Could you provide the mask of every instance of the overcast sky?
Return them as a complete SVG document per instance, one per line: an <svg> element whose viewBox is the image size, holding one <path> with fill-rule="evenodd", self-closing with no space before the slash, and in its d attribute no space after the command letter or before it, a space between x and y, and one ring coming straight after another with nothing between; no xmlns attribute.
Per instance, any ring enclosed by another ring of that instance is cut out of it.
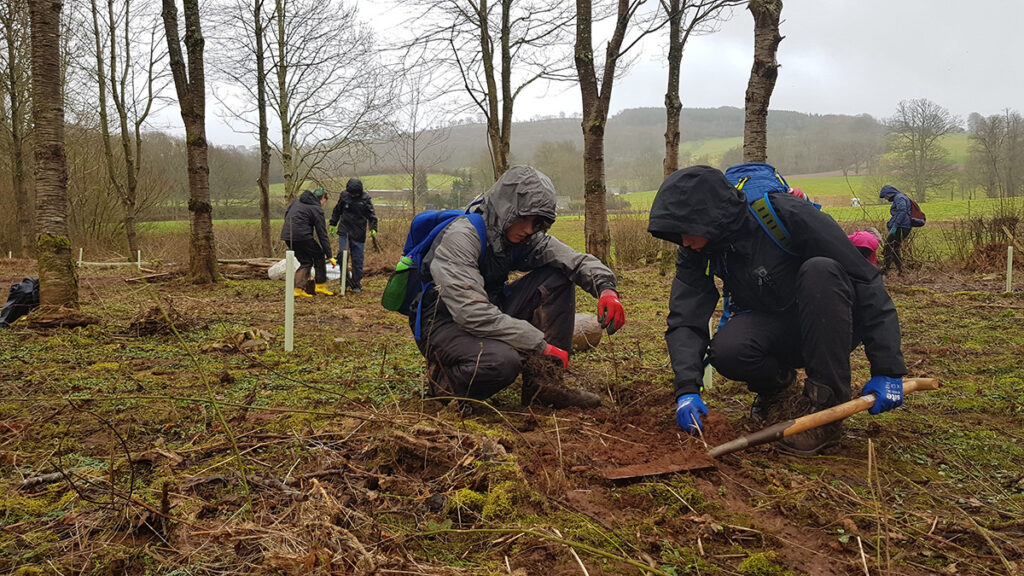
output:
<svg viewBox="0 0 1024 576"><path fill-rule="evenodd" d="M777 55L781 66L770 108L822 114L868 114L881 119L892 115L899 100L926 97L964 119L969 113L995 114L1007 107L1024 112L1024 0L977 0L970 2L947 0L785 0L781 30L784 37ZM731 19L716 33L689 39L683 59L681 88L683 107L742 106L752 60L753 20L748 10L736 9ZM617 81L613 91L612 114L625 108L662 106L665 88L664 48L659 37L647 43L628 75ZM516 119L581 110L579 90L563 85L533 90L516 101ZM219 121L211 117L207 123L211 141L221 144L252 144L251 136L234 134ZM360 0L361 13L379 22L387 21L369 1Z"/></svg>

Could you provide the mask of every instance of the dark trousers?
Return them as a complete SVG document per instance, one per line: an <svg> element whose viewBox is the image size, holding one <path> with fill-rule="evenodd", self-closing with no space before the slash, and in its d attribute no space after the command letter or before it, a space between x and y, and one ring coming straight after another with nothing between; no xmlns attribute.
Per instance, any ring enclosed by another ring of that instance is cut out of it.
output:
<svg viewBox="0 0 1024 576"><path fill-rule="evenodd" d="M883 252L883 264L881 270L886 273L891 267L895 266L898 272L902 274L903 270L903 259L902 250L904 241L910 236L912 228L896 228L892 234L888 235L884 243Z"/></svg>
<svg viewBox="0 0 1024 576"><path fill-rule="evenodd" d="M433 293L426 298L422 313L422 336L417 345L432 367L430 376L438 381L442 388L450 387L455 395L481 400L488 398L511 385L522 370L522 360L520 352L501 341L471 335L455 324L445 306ZM566 351L571 350L575 313L575 286L564 273L552 267L545 267L531 272L507 286L507 296L498 306L505 314L528 321L544 332L545 341Z"/></svg>
<svg viewBox="0 0 1024 576"><path fill-rule="evenodd" d="M339 251L336 259L341 262L342 258L341 251L348 250L352 268L351 283L347 288L352 289L361 289L361 281L363 277L363 273L365 246L365 242L359 242L351 240L347 235L339 235Z"/></svg>
<svg viewBox="0 0 1024 576"><path fill-rule="evenodd" d="M309 281L309 273L311 269L315 270L315 283L323 285L326 281L326 262L322 247L314 240L285 241L291 251L295 251L295 256L299 263L299 267L295 274L295 288L301 288L312 295L314 288Z"/></svg>
<svg viewBox="0 0 1024 576"><path fill-rule="evenodd" d="M746 382L751 391L761 394L772 394L783 383L779 376L792 369L804 367L811 385L805 387L805 392L820 408L849 400L851 396L850 352L856 344L852 317L854 294L852 283L846 273L836 261L822 257L808 259L800 268L797 275L795 307L779 313L752 311L736 314L718 331L711 342L710 355L713 366L726 378Z"/></svg>

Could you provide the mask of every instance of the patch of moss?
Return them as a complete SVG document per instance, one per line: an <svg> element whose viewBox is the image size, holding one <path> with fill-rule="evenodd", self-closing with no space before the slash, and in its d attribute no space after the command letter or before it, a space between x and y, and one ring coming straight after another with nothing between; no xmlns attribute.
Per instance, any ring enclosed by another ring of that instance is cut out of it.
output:
<svg viewBox="0 0 1024 576"><path fill-rule="evenodd" d="M482 511L487 502L487 495L473 490L469 488L462 488L454 493L449 501L453 507L467 509L478 513Z"/></svg>
<svg viewBox="0 0 1024 576"><path fill-rule="evenodd" d="M497 519L508 521L519 518L523 514L522 505L531 499L531 495L527 487L524 483L516 481L504 481L491 486L487 494L486 502L482 510L482 518L487 519Z"/></svg>
<svg viewBox="0 0 1024 576"><path fill-rule="evenodd" d="M749 576L794 576L794 572L780 565L776 561L776 554L770 550L769 552L758 553L752 554L742 561L739 567L740 573Z"/></svg>
<svg viewBox="0 0 1024 576"><path fill-rule="evenodd" d="M75 500L76 494L72 491L67 491L59 498L55 498L49 495L41 495L36 497L16 496L0 499L0 514L4 515L13 520L18 521L32 519L42 519L49 520L62 516Z"/></svg>

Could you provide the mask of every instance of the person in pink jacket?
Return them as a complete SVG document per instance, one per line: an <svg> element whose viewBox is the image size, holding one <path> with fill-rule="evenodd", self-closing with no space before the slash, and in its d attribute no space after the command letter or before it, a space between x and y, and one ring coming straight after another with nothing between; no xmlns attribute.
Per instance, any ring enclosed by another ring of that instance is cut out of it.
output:
<svg viewBox="0 0 1024 576"><path fill-rule="evenodd" d="M877 236L866 230L858 230L848 236L851 241L866 258L870 262L877 267L878 263L876 253L879 248L880 242Z"/></svg>

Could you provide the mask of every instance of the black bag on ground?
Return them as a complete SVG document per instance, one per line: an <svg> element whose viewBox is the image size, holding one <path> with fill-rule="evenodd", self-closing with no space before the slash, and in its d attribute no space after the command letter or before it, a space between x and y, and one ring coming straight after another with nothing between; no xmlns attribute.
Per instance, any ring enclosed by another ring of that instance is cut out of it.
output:
<svg viewBox="0 0 1024 576"><path fill-rule="evenodd" d="M25 278L22 282L11 285L8 299L0 314L0 328L6 328L13 322L33 309L39 306L40 300L38 278Z"/></svg>

